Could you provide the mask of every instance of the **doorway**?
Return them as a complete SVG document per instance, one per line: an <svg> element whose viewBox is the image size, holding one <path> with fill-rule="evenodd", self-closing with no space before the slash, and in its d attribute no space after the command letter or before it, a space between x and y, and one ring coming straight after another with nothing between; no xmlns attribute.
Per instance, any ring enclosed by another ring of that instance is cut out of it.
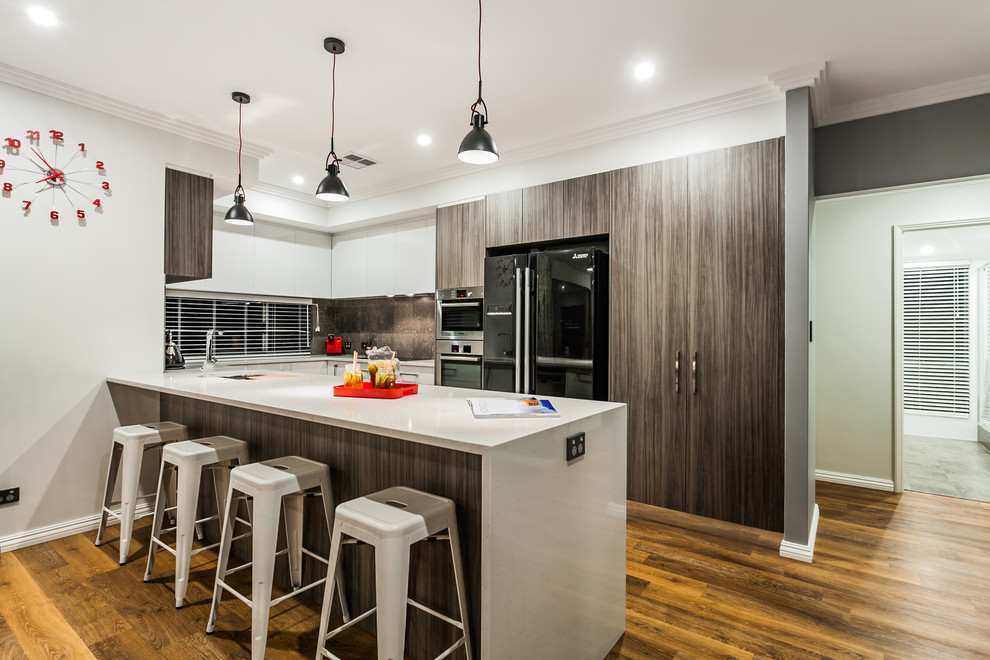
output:
<svg viewBox="0 0 990 660"><path fill-rule="evenodd" d="M895 449L895 478L899 475L902 489L990 502L990 335L990 220L904 228L895 234L899 266L895 281L895 341L899 422L898 445Z"/></svg>

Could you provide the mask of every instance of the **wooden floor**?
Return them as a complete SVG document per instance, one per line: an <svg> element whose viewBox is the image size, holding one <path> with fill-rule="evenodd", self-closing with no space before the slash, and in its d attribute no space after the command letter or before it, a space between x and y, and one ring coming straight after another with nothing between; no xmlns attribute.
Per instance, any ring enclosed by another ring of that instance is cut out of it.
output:
<svg viewBox="0 0 990 660"><path fill-rule="evenodd" d="M705 658L990 658L990 504L917 493L895 494L819 483L817 499L822 513L813 565L779 558L780 535L630 503L627 530L627 621L625 634L608 657L612 659ZM92 532L0 555L0 659L65 658L247 658L250 640L247 607L227 598L214 635L204 634L213 564L202 554L195 563L189 600L183 610L174 610L169 555L160 552L154 583L142 583L147 527L138 530L129 565L119 567L113 535L100 549L92 546ZM275 609L269 642L269 658L314 658L318 614L314 607L289 601ZM374 658L374 640L357 630L339 647L342 657Z"/></svg>

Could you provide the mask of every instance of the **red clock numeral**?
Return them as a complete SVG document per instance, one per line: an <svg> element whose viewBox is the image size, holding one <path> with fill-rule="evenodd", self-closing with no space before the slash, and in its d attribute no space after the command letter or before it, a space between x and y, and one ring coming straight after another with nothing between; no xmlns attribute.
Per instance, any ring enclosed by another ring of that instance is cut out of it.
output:
<svg viewBox="0 0 990 660"><path fill-rule="evenodd" d="M5 168L6 164L4 160L0 159L0 169L1 169Z"/></svg>
<svg viewBox="0 0 990 660"><path fill-rule="evenodd" d="M104 181L101 186L103 190L108 191L110 190L110 187L109 182L105 181Z"/></svg>
<svg viewBox="0 0 990 660"><path fill-rule="evenodd" d="M3 191L6 192L10 192L14 189L11 183L4 183L3 186Z"/></svg>
<svg viewBox="0 0 990 660"><path fill-rule="evenodd" d="M14 138L6 138L7 147L13 149L19 149L21 146L21 140Z"/></svg>
<svg viewBox="0 0 990 660"><path fill-rule="evenodd" d="M37 142L40 141L40 131L33 131L29 130L27 133L27 138L31 141Z"/></svg>
<svg viewBox="0 0 990 660"><path fill-rule="evenodd" d="M80 146L80 151L85 151L85 143L78 143L79 148Z"/></svg>
<svg viewBox="0 0 990 660"><path fill-rule="evenodd" d="M85 219L85 212L82 210L77 210L76 214L78 219L83 220L81 219Z"/></svg>
<svg viewBox="0 0 990 660"><path fill-rule="evenodd" d="M50 216L51 220L57 220L59 219L59 215L58 211L51 211Z"/></svg>
<svg viewBox="0 0 990 660"><path fill-rule="evenodd" d="M105 170L105 166L103 161L96 161L96 168L101 171Z"/></svg>
<svg viewBox="0 0 990 660"><path fill-rule="evenodd" d="M102 207L102 204L100 199L95 199L93 202L94 206L98 207Z"/></svg>
<svg viewBox="0 0 990 660"><path fill-rule="evenodd" d="M32 204L32 202L31 201L23 200L24 205L25 205L23 209L21 209L26 211L29 210Z"/></svg>
<svg viewBox="0 0 990 660"><path fill-rule="evenodd" d="M49 132L51 136L52 140L61 141L65 138L63 132L55 130L50 130Z"/></svg>

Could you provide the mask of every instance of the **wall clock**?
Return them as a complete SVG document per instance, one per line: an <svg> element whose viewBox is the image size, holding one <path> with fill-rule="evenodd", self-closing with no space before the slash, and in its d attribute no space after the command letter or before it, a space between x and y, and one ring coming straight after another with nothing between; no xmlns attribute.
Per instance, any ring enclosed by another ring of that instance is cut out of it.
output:
<svg viewBox="0 0 990 660"><path fill-rule="evenodd" d="M104 161L90 159L86 142L69 142L62 131L54 130L47 131L27 130L23 137L6 137L0 143L0 195L6 204L8 200L16 203L26 216L38 212L46 214L53 224L64 218L77 219L82 225L92 213L102 213L105 200L112 195Z"/></svg>

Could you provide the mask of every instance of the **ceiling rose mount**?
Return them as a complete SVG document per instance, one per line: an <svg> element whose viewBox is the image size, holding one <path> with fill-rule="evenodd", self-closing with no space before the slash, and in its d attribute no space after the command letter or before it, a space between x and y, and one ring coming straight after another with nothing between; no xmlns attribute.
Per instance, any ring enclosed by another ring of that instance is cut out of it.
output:
<svg viewBox="0 0 990 660"><path fill-rule="evenodd" d="M325 162L326 175L320 183L315 194L317 198L326 201L348 201L349 193L339 175L341 159L337 157L334 147L335 119L335 74L336 56L344 52L345 44L341 39L327 36L324 40L324 49L333 56L332 81L331 124L331 136L330 151Z"/></svg>

